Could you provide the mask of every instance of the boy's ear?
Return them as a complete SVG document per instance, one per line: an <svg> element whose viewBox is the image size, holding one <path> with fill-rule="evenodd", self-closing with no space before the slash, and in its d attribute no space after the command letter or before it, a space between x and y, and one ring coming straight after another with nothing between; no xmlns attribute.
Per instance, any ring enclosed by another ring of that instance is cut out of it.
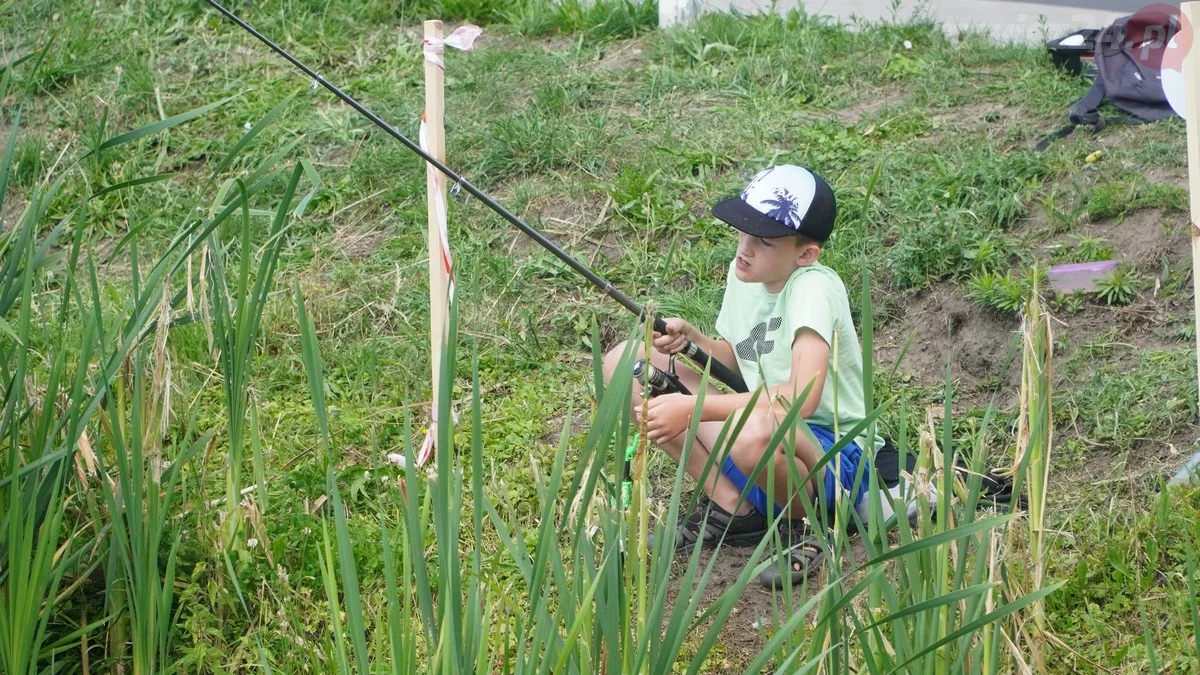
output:
<svg viewBox="0 0 1200 675"><path fill-rule="evenodd" d="M813 264L817 259L821 251L820 245L813 242L807 242L801 245L800 249L797 253L796 262L798 266L805 266Z"/></svg>

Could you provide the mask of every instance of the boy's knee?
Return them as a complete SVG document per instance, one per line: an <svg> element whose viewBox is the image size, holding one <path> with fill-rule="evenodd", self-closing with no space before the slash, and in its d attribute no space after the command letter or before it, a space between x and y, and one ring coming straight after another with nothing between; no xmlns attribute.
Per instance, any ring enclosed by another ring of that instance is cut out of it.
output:
<svg viewBox="0 0 1200 675"><path fill-rule="evenodd" d="M761 410L753 410L741 431L733 441L730 451L730 457L736 466L743 472L753 471L758 464L767 448L773 433L773 428L768 412ZM745 409L741 409L733 414L733 425L737 423Z"/></svg>
<svg viewBox="0 0 1200 675"><path fill-rule="evenodd" d="M611 349L605 354L603 362L603 368L604 378L606 383L610 382L618 367L620 366L622 359L629 348L629 341L623 341ZM634 361L640 358L641 348L639 344L636 348Z"/></svg>

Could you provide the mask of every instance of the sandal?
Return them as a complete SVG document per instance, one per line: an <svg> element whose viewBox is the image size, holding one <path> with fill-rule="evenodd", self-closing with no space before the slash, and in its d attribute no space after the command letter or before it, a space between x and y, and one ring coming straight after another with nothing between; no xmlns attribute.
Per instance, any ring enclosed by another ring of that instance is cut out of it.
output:
<svg viewBox="0 0 1200 675"><path fill-rule="evenodd" d="M796 585L804 581L808 576L819 568L823 562L825 554L819 539L806 535L793 545L786 548L774 557L770 565L758 577L758 582L763 586L777 590Z"/></svg>
<svg viewBox="0 0 1200 675"><path fill-rule="evenodd" d="M748 546L757 545L768 532L769 524L764 516L753 509L748 514L739 516L728 512L705 495L701 499L694 511L677 526L675 544L676 553L689 554L698 544L704 549L714 548L721 543L731 546Z"/></svg>

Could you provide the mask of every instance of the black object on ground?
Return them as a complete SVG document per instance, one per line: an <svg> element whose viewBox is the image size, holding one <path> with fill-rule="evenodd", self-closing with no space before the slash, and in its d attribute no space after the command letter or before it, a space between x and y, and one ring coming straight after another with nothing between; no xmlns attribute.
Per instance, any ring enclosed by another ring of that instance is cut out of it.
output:
<svg viewBox="0 0 1200 675"><path fill-rule="evenodd" d="M1047 41L1046 46L1055 66L1063 68L1073 76L1079 76L1083 71L1083 60L1093 60L1096 48L1096 40L1100 33L1101 29L1082 29L1064 37Z"/></svg>

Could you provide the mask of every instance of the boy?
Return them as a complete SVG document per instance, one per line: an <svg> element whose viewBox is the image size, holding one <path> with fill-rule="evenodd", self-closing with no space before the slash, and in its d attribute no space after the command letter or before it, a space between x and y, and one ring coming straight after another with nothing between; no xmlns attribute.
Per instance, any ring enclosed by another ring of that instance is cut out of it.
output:
<svg viewBox="0 0 1200 675"><path fill-rule="evenodd" d="M844 285L835 272L816 261L835 224L836 204L832 190L820 176L802 167L784 164L760 171L739 195L716 203L711 213L738 231L738 249L728 273L724 297L716 325L721 340L707 337L681 318L666 319L667 334L654 333L651 363L665 370L669 355L681 350L688 339L743 377L751 393L723 394L710 386L685 471L699 481L722 426L731 415L738 420L756 388L764 386L744 428L700 485L706 498L679 524L675 545L680 553L699 545L713 548L722 538L727 545L755 545L765 536L777 510L767 508L768 466L764 468L743 498L742 492L791 402L812 385L798 412L821 444L816 447L804 433L788 433L781 447L771 448L776 508L784 510L794 532L806 513L796 487L789 484L788 462L795 467L815 508L830 507L836 499L852 496L855 507L862 503L868 481L865 466L857 493L850 496L867 441L882 446L882 439L857 438L816 474L810 470L836 442L835 430L845 433L865 417L861 353ZM649 399L647 437L678 461L696 400L691 395L669 394ZM818 541L809 537L783 553L790 564L770 566L759 579L765 586L799 582L824 559ZM605 373L610 379L627 347L622 343L605 355ZM700 376L685 367L678 374L692 392L699 390ZM635 414L641 414L641 387L634 382ZM819 505L815 485L823 480L827 503ZM779 569L792 569L791 579L779 579Z"/></svg>

